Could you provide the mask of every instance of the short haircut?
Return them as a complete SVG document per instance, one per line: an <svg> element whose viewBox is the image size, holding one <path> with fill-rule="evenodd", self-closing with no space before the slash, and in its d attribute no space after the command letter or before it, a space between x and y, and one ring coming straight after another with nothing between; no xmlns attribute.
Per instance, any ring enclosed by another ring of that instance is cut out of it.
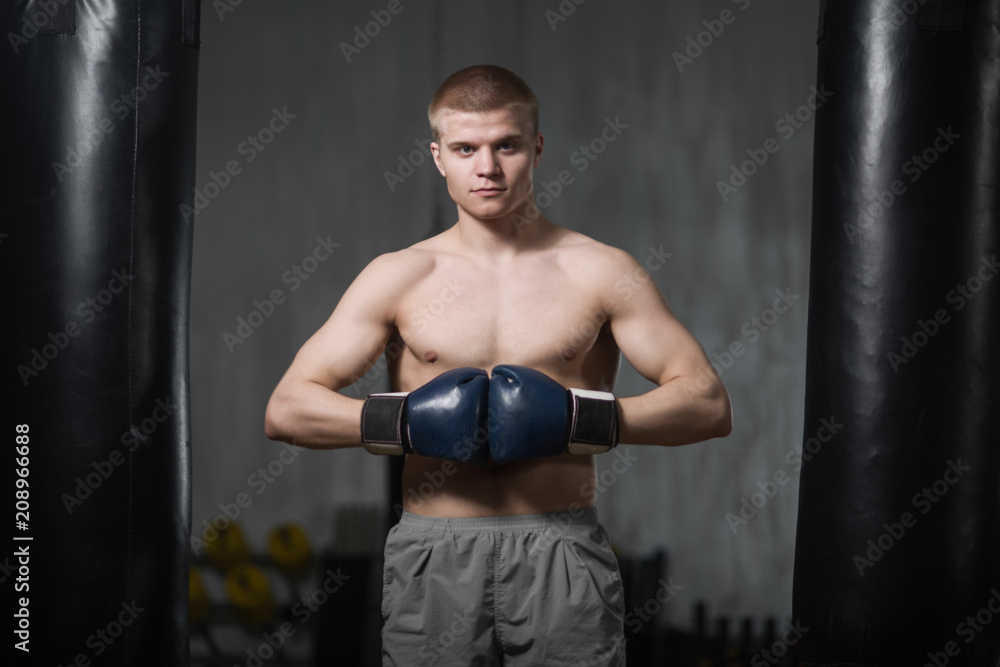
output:
<svg viewBox="0 0 1000 667"><path fill-rule="evenodd" d="M538 102L532 90L517 74L503 67L492 65L476 65L455 72L443 82L434 95L428 108L428 114L433 140L440 143L441 130L439 122L441 113L447 110L465 112L486 112L510 108L525 111L531 123L532 134L529 139L533 140L538 131Z"/></svg>

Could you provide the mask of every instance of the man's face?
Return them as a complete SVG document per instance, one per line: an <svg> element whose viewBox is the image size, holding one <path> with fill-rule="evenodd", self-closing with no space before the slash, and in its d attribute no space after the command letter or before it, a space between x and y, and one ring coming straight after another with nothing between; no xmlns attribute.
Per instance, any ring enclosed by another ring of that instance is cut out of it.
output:
<svg viewBox="0 0 1000 667"><path fill-rule="evenodd" d="M513 213L533 192L532 176L541 158L543 142L542 135L531 136L530 122L526 113L507 109L480 113L445 111L440 120L440 143L431 143L431 149L438 169L446 178L449 193L457 205L478 219L492 219Z"/></svg>

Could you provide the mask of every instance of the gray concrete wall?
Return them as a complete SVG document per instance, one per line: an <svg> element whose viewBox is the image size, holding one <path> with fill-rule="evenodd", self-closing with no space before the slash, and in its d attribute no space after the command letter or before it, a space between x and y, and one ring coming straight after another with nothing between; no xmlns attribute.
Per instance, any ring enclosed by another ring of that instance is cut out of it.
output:
<svg viewBox="0 0 1000 667"><path fill-rule="evenodd" d="M687 625L694 600L707 600L713 613L790 614L798 475L789 457L811 426L802 424L813 125L806 103L815 77L816 0L676 0L669 2L401 2L402 10L348 62L342 49L386 2L244 2L223 13L219 3L203 3L197 165L199 190L206 197L196 223L191 317L194 513L196 531L244 492L251 501L239 516L255 548L263 548L266 532L278 521L299 520L322 547L332 538L334 512L348 504L385 502L387 466L363 451L302 451L293 459L263 435L263 414L269 394L303 342L327 319L350 281L376 255L410 245L441 229L435 201L449 224L456 216L442 179L427 159L391 189L385 177L429 135L424 112L432 92L448 73L484 61L514 68L539 97L546 152L536 176L536 191L566 168L575 178L544 212L556 222L627 250L641 262L660 247L672 256L652 274L674 312L718 362L735 409L734 431L729 438L681 448L630 447L639 460L611 483L598 499L599 513L614 542L629 552L668 549L670 574L683 588L665 612L668 622ZM724 200L716 184L770 139L768 161ZM733 526L726 517L776 475L786 481L748 523ZM628 125L583 172L573 153L599 136L608 118ZM248 338L235 344L238 317L246 317L276 289L285 298ZM627 397L653 388L624 361L616 393ZM339 245L302 280L293 273L320 241ZM272 124L276 131L261 151L244 142ZM786 289L792 305L780 313L768 310ZM388 389L383 373L364 392ZM696 55L679 69L674 52ZM802 123L777 124L798 109ZM737 342L738 357L723 356Z"/></svg>

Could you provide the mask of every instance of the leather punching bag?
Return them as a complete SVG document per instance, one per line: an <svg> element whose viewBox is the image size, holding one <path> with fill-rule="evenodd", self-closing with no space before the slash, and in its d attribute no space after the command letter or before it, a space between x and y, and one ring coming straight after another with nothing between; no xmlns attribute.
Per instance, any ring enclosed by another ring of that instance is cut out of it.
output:
<svg viewBox="0 0 1000 667"><path fill-rule="evenodd" d="M4 508L12 533L3 550L4 634L18 665L182 665L188 662L188 588L190 517L190 442L188 372L188 319L192 230L179 211L193 194L200 3L195 0L6 0L0 3L3 149L0 212L0 275L4 294L2 440L7 469Z"/></svg>
<svg viewBox="0 0 1000 667"><path fill-rule="evenodd" d="M831 94L816 116L804 439L793 587L793 617L806 629L800 649L804 665L995 666L1000 654L1000 346L1000 0L835 0L821 6L817 83Z"/></svg>

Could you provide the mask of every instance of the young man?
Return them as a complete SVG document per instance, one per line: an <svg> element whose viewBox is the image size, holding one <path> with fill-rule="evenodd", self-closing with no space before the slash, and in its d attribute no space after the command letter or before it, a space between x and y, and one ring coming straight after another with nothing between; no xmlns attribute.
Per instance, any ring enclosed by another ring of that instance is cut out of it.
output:
<svg viewBox="0 0 1000 667"><path fill-rule="evenodd" d="M404 511L387 538L383 599L384 665L464 665L624 665L624 601L618 565L594 506L595 456L618 444L679 445L728 435L731 430L730 398L699 344L672 315L653 280L629 254L552 223L535 208L532 178L543 152L536 97L516 74L498 66L476 66L456 72L441 85L428 108L434 160L457 207L458 221L447 230L411 247L376 257L347 289L328 321L302 346L267 406L265 430L269 438L316 449L363 446L375 454L405 454L403 489L418 489L428 478L445 480L431 493L404 493ZM371 368L385 350L394 394L355 399L337 393ZM657 388L638 396L617 399L612 395L622 355Z"/></svg>

